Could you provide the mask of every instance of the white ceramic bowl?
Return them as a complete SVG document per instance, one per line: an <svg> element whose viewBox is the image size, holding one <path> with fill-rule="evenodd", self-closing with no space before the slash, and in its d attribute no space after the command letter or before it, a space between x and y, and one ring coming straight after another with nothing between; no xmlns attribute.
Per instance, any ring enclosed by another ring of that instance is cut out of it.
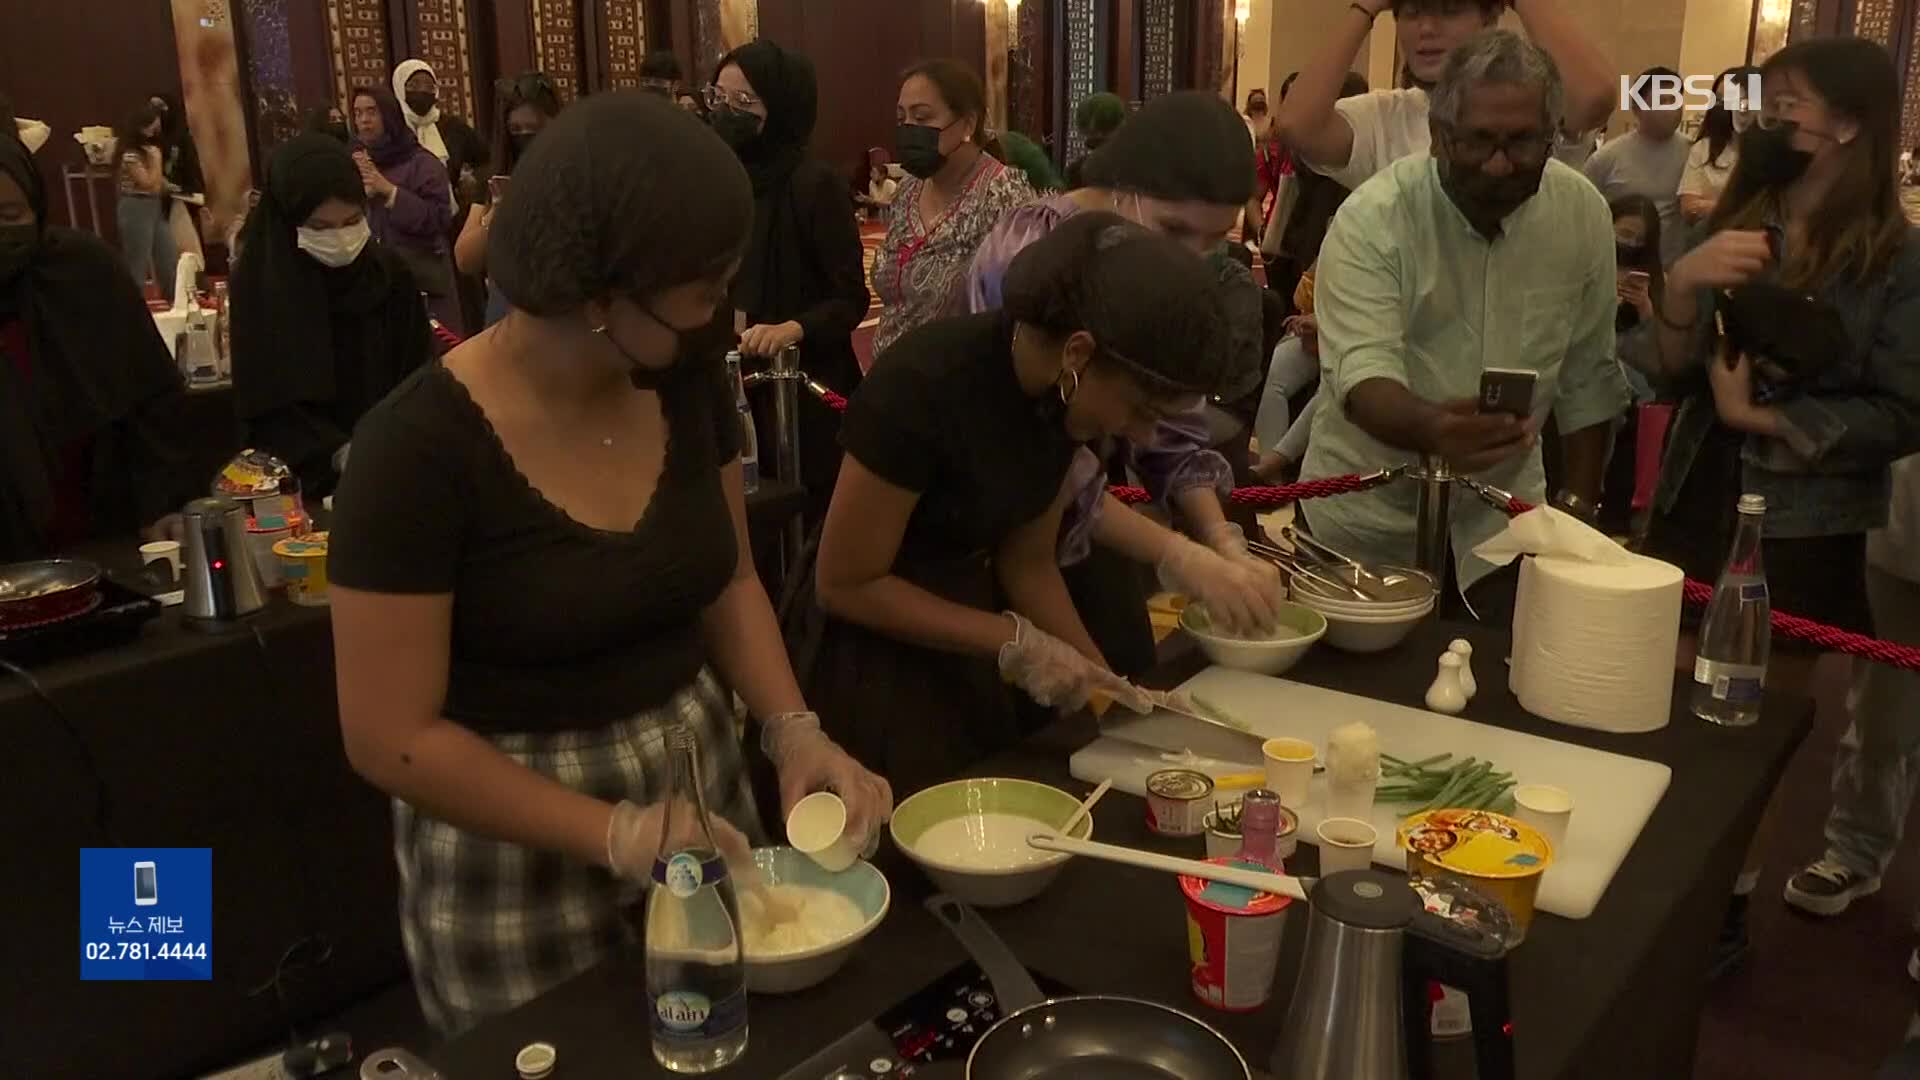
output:
<svg viewBox="0 0 1920 1080"><path fill-rule="evenodd" d="M888 826L895 844L916 862L941 891L977 907L1002 907L1025 902L1045 889L1071 856L1064 853L1037 851L1025 842L1031 832L1056 831L1078 807L1080 800L1064 790L1032 781L1007 778L959 779L925 788L897 805ZM928 833L941 825L935 840L953 840L956 832L975 854L997 852L1020 859L1020 866L991 869L965 863L957 850L935 850ZM1026 820L1031 826L1002 831L989 828L987 815L1005 815ZM1073 830L1075 839L1092 838L1092 814ZM963 827L944 823L963 821Z"/></svg>
<svg viewBox="0 0 1920 1080"><path fill-rule="evenodd" d="M1327 618L1303 604L1283 602L1276 606L1279 629L1274 637L1263 639L1246 639L1222 635L1210 630L1208 617L1203 604L1192 602L1181 611L1180 627L1194 639L1211 662L1222 667L1268 675L1279 675L1293 667L1328 630Z"/></svg>
<svg viewBox="0 0 1920 1080"><path fill-rule="evenodd" d="M1359 616L1328 612L1322 612L1328 623L1327 644L1345 651L1355 653L1375 653L1390 649L1401 643L1435 607L1434 603L1430 602L1422 608L1408 614L1377 617Z"/></svg>
<svg viewBox="0 0 1920 1080"><path fill-rule="evenodd" d="M1431 598L1425 600L1394 604L1331 600L1309 594L1299 596L1297 602L1323 614L1337 614L1371 618L1396 617L1431 608L1436 602Z"/></svg>
<svg viewBox="0 0 1920 1080"><path fill-rule="evenodd" d="M756 848L752 856L769 884L788 884L830 889L852 900L866 918L859 930L847 937L812 949L760 957L750 954L746 958L747 989L754 993L792 993L817 985L835 974L852 954L856 945L882 922L890 907L890 886L882 872L863 860L838 873L828 872L790 846Z"/></svg>

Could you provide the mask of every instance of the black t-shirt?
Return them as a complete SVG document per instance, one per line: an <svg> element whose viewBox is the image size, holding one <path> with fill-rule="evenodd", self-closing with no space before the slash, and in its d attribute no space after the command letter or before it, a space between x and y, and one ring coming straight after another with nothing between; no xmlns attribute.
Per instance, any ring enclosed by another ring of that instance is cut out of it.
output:
<svg viewBox="0 0 1920 1080"><path fill-rule="evenodd" d="M993 549L1019 526L1041 516L1057 496L1076 447L1061 425L1057 399L1029 397L1016 380L1011 349L1011 327L997 311L932 322L908 333L891 346L854 394L845 415L841 438L845 450L880 478L921 495L908 523L896 563L941 562Z"/></svg>
<svg viewBox="0 0 1920 1080"><path fill-rule="evenodd" d="M438 363L418 371L364 417L356 430L350 462L336 494L330 545L330 577L340 585L378 593L454 595L451 653L444 715L483 732L516 732L591 729L658 705L693 679L707 658L696 620L726 587L736 564L736 543L719 469L738 455L739 420L723 370L695 370L660 394L670 434L666 462L656 494L631 532L606 532L583 525L543 498L519 472L467 389Z"/></svg>

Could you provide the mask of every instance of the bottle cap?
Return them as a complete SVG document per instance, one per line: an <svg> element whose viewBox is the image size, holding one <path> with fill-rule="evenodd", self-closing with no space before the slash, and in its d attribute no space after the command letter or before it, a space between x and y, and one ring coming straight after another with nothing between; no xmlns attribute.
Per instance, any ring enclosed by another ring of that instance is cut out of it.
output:
<svg viewBox="0 0 1920 1080"><path fill-rule="evenodd" d="M1745 514L1765 514L1767 507L1766 500L1763 495L1755 494L1743 494L1738 500L1738 512Z"/></svg>
<svg viewBox="0 0 1920 1080"><path fill-rule="evenodd" d="M541 1080L551 1074L557 1060L557 1049L550 1043L536 1042L523 1047L515 1057L515 1066L521 1080Z"/></svg>

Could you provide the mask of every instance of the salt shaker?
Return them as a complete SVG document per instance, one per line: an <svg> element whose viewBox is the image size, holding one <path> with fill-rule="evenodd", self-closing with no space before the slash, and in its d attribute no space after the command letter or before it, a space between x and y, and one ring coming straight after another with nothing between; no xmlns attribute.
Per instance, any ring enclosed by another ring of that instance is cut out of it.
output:
<svg viewBox="0 0 1920 1080"><path fill-rule="evenodd" d="M1466 698L1470 701L1477 693L1477 684L1471 668L1472 645L1464 639L1454 639L1449 646L1449 652L1460 657L1460 684Z"/></svg>
<svg viewBox="0 0 1920 1080"><path fill-rule="evenodd" d="M1440 656L1437 677L1427 692L1424 702L1429 710L1453 716L1463 711L1467 703L1467 696L1461 684L1464 665L1459 655L1450 651Z"/></svg>

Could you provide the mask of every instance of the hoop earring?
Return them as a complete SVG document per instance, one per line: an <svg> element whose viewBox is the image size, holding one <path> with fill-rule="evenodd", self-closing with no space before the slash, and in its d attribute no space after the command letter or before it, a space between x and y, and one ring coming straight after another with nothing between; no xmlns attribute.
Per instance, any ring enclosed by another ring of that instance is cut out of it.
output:
<svg viewBox="0 0 1920 1080"><path fill-rule="evenodd" d="M1071 368L1063 367L1063 375L1069 375L1072 379L1071 389L1056 380L1056 391L1063 406L1069 404L1072 397L1077 394L1080 384L1080 377L1077 371Z"/></svg>

